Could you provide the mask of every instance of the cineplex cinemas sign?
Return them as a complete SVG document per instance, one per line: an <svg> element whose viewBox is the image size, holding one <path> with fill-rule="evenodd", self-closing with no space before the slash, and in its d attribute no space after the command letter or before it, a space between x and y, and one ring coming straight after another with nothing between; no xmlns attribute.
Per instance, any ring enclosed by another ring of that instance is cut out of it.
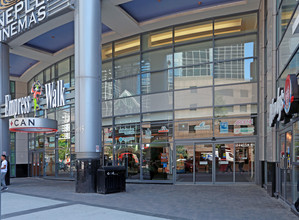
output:
<svg viewBox="0 0 299 220"><path fill-rule="evenodd" d="M295 74L291 74L287 76L285 83L285 88L278 88L277 93L277 97L276 99L272 99L272 103L270 104L269 113L269 125L270 127L274 127L276 123L276 122L285 120L287 118L291 118L293 114L299 112L299 88L297 80L297 76Z"/></svg>
<svg viewBox="0 0 299 220"><path fill-rule="evenodd" d="M10 95L6 95L5 98L5 117L9 117L13 116L15 117L21 115L28 114L33 111L31 110L36 110L36 108L31 108L34 106L38 106L39 99L43 94L43 88L40 88L36 86L34 86L36 84L35 82L33 86L31 92L33 96L28 96L12 100ZM65 97L65 92L64 81L60 80L56 82L56 86L54 82L45 85L45 89L46 109L60 107L64 106L66 102Z"/></svg>
<svg viewBox="0 0 299 220"><path fill-rule="evenodd" d="M4 42L15 36L32 28L38 24L46 20L48 16L53 15L59 11L66 0L1 0L0 3L0 41Z"/></svg>

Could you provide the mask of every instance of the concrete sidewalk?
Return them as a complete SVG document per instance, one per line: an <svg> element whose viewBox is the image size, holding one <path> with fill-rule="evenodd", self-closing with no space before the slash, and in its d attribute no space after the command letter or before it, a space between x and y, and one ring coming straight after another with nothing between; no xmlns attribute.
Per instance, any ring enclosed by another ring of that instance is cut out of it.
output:
<svg viewBox="0 0 299 220"><path fill-rule="evenodd" d="M255 185L164 185L142 184L127 184L127 192L107 195L93 194L78 194L74 192L74 182L68 181L58 181L30 178L23 179L13 179L12 184L7 192L2 193L2 218L11 220L16 219L36 219L40 218L44 220L51 219L129 219L183 219L269 219L290 220L299 218L282 204L279 200L269 197L264 190Z"/></svg>

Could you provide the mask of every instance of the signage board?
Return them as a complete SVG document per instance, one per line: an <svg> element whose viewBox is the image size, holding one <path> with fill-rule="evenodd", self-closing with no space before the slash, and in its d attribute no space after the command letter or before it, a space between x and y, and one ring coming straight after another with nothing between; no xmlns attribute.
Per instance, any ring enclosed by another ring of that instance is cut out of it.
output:
<svg viewBox="0 0 299 220"><path fill-rule="evenodd" d="M11 99L11 95L5 95L5 117L12 117L10 116L18 117L16 116L27 114L31 112L33 107L34 112L40 108L39 103L40 97L43 91L42 86L39 82L35 82L32 86L31 93L33 94L33 98L30 96L28 96L12 100ZM46 105L46 109L55 108L64 106L66 102L65 97L65 89L63 80L58 80L55 87L55 83L49 83L45 85Z"/></svg>
<svg viewBox="0 0 299 220"><path fill-rule="evenodd" d="M269 113L269 125L270 127L274 127L275 123L282 120L287 116L292 117L292 113L293 114L298 112L299 104L299 88L296 74L291 74L287 76L285 83L285 88L278 88L277 93L277 97L276 99L272 99L272 103L270 104Z"/></svg>
<svg viewBox="0 0 299 220"><path fill-rule="evenodd" d="M57 132L57 121L55 120L43 118L14 118L9 120L9 130L12 132L34 133L50 133Z"/></svg>
<svg viewBox="0 0 299 220"><path fill-rule="evenodd" d="M199 125L195 126L194 125L194 130L197 130L195 131L200 130L210 130L210 125L206 125L205 122L201 122Z"/></svg>
<svg viewBox="0 0 299 220"><path fill-rule="evenodd" d="M0 42L6 42L15 37L35 27L39 24L46 21L49 17L54 15L66 8L70 7L70 2L67 0L1 0L0 5Z"/></svg>
<svg viewBox="0 0 299 220"><path fill-rule="evenodd" d="M160 130L158 130L158 133L168 133L169 131L166 126L162 126Z"/></svg>
<svg viewBox="0 0 299 220"><path fill-rule="evenodd" d="M220 122L220 132L221 134L228 133L228 122Z"/></svg>
<svg viewBox="0 0 299 220"><path fill-rule="evenodd" d="M241 119L237 120L234 124L235 125L253 125L253 119Z"/></svg>

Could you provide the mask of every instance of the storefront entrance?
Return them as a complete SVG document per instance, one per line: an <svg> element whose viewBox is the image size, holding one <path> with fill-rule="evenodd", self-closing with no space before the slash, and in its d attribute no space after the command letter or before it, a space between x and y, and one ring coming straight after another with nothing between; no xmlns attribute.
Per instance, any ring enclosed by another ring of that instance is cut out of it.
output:
<svg viewBox="0 0 299 220"><path fill-rule="evenodd" d="M291 164L292 164L291 158L292 152L292 140L293 134L291 129L280 134L280 165L279 163L280 169L280 177L279 192L281 197L286 201L290 203L292 203L292 184L291 180L292 168Z"/></svg>
<svg viewBox="0 0 299 220"><path fill-rule="evenodd" d="M192 143L180 143L176 144L175 153L176 162L175 183L216 183L239 182L253 182L255 177L255 141L245 141L243 142L226 142L204 143L190 142Z"/></svg>
<svg viewBox="0 0 299 220"><path fill-rule="evenodd" d="M34 177L42 177L44 174L44 161L43 157L44 153L39 151L34 151L32 152L31 153L31 168L30 166L31 172L31 176Z"/></svg>

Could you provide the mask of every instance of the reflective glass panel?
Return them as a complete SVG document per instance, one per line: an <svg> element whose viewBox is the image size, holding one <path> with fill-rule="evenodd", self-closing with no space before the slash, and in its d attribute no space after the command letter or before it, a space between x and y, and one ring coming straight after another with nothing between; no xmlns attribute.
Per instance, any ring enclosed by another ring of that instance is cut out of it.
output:
<svg viewBox="0 0 299 220"><path fill-rule="evenodd" d="M113 97L113 85L112 81L106 81L102 83L102 99L105 100L112 99Z"/></svg>
<svg viewBox="0 0 299 220"><path fill-rule="evenodd" d="M257 84L255 83L252 83L248 84L243 84L237 85L223 86L215 87L215 105L236 105L244 103L253 103L257 102Z"/></svg>
<svg viewBox="0 0 299 220"><path fill-rule="evenodd" d="M214 29L215 36L216 35L231 35L235 34L244 33L255 31L257 31L257 14L252 14L248 15L245 15L215 20Z"/></svg>
<svg viewBox="0 0 299 220"><path fill-rule="evenodd" d="M175 43L184 42L195 40L203 39L212 37L213 33L213 26L212 21L207 21L209 22L204 22L187 25L177 27L176 26L174 35L175 39Z"/></svg>
<svg viewBox="0 0 299 220"><path fill-rule="evenodd" d="M106 63L102 63L102 79L103 81L107 80L112 79L112 62L108 62Z"/></svg>
<svg viewBox="0 0 299 220"><path fill-rule="evenodd" d="M194 89L178 91L175 91L175 104L174 102L175 109L194 108L210 106L212 106L212 95L213 97L212 90L213 92L212 87L208 88Z"/></svg>
<svg viewBox="0 0 299 220"><path fill-rule="evenodd" d="M112 57L112 44L105 44L107 45L102 45L102 60L104 60L111 59Z"/></svg>
<svg viewBox="0 0 299 220"><path fill-rule="evenodd" d="M114 57L116 57L137 52L140 50L140 39L139 34L138 36L132 37L122 40L115 42L114 51Z"/></svg>
<svg viewBox="0 0 299 220"><path fill-rule="evenodd" d="M142 41L143 43L143 48L141 49L145 50L149 49L156 48L168 45L171 45L172 43L173 34L172 29L163 29L162 31L158 31L147 33L149 34L144 34L143 37Z"/></svg>
<svg viewBox="0 0 299 220"><path fill-rule="evenodd" d="M115 77L117 78L131 75L135 75L139 73L140 66L139 59L140 61L140 56L130 56L125 58L117 59L115 61L115 68L114 66L115 72Z"/></svg>
<svg viewBox="0 0 299 220"><path fill-rule="evenodd" d="M172 89L173 87L173 70L164 70L166 71L150 73L143 74L141 75L142 85L142 93L146 94L147 93L151 93L167 91Z"/></svg>
<svg viewBox="0 0 299 220"><path fill-rule="evenodd" d="M117 115L124 115L128 114L139 113L140 111L140 98L139 96L135 97L137 96L133 97L125 98L114 100L114 114Z"/></svg>
<svg viewBox="0 0 299 220"><path fill-rule="evenodd" d="M210 64L205 64L197 66L193 66L181 68L178 68L174 70L174 75L175 79L174 83L175 89L182 89L186 88L197 87L208 86L213 84L213 78L212 73L213 69L213 65L212 63Z"/></svg>
<svg viewBox="0 0 299 220"><path fill-rule="evenodd" d="M119 79L115 80L115 87L114 89L115 93L115 97L117 98L121 97L119 98L125 97L132 96L140 94L140 76L133 76L135 77L131 77Z"/></svg>
<svg viewBox="0 0 299 220"><path fill-rule="evenodd" d="M172 96L173 98L172 92L167 92L169 93L161 93L149 95L143 95L142 98L142 111L145 112L159 111L170 110L173 108L173 103Z"/></svg>
<svg viewBox="0 0 299 220"><path fill-rule="evenodd" d="M203 63L213 62L213 44L212 40L207 42L198 43L194 44L190 44L183 46L179 46L175 47L174 60L174 66L176 67L181 66L194 65L198 64Z"/></svg>
<svg viewBox="0 0 299 220"><path fill-rule="evenodd" d="M252 57L257 56L256 45L256 35L249 35L247 36L237 37L225 39L217 40L215 40L215 46L214 57L215 61L228 60L242 58Z"/></svg>
<svg viewBox="0 0 299 220"><path fill-rule="evenodd" d="M172 48L168 48L170 49L166 49L155 51L143 53L142 58L141 64L141 68L142 72L154 71L158 70L162 70L170 68L173 66L173 61Z"/></svg>
<svg viewBox="0 0 299 220"><path fill-rule="evenodd" d="M248 59L242 60L244 59L240 60L230 61L226 62L216 63L214 69L214 71L215 85L228 84L247 82L256 82L257 80L257 60L255 59Z"/></svg>

